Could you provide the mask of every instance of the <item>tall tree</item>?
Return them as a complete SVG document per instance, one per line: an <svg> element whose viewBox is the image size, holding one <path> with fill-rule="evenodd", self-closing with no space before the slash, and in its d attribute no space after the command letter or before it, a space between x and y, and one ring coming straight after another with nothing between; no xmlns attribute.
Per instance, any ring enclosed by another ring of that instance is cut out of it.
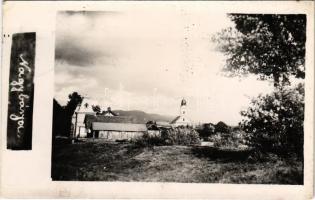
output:
<svg viewBox="0 0 315 200"><path fill-rule="evenodd" d="M101 109L99 105L92 105L92 109L95 113L96 111L96 114L100 114L101 113Z"/></svg>
<svg viewBox="0 0 315 200"><path fill-rule="evenodd" d="M72 92L74 93L69 94L69 100L66 106L65 107L65 113L66 123L66 127L65 127L67 135L70 135L71 132L72 118L77 107L78 106L80 106L83 100L83 97L76 92Z"/></svg>
<svg viewBox="0 0 315 200"><path fill-rule="evenodd" d="M65 108L66 112L70 115L72 116L74 114L75 110L79 104L80 106L83 100L83 97L76 92L72 92L74 93L69 94L69 100Z"/></svg>
<svg viewBox="0 0 315 200"><path fill-rule="evenodd" d="M240 124L248 135L248 144L256 149L258 153L271 151L291 155L294 153L301 159L303 158L303 143L304 103L304 85L301 84L296 87L284 87L290 84L293 77L298 78L305 78L305 53L306 31L306 15L285 15L241 14L229 14L230 19L234 22L234 27L230 27L215 35L213 39L217 42L219 50L223 52L227 57L226 64L224 70L228 75L235 76L241 76L249 74L254 74L263 80L272 80L276 89L273 93L265 95L261 95L254 99L248 109L241 112L243 119Z"/></svg>
<svg viewBox="0 0 315 200"><path fill-rule="evenodd" d="M227 57L226 64L224 68L228 75L233 76L240 76L248 74L257 74L261 80L266 80L270 79L274 81L274 86L277 87L290 84L290 77L304 78L305 74L305 52L306 30L306 15L299 14L289 15L261 14L228 14L229 18L233 21L235 26L223 30L212 38L218 45L218 49L223 52Z"/></svg>

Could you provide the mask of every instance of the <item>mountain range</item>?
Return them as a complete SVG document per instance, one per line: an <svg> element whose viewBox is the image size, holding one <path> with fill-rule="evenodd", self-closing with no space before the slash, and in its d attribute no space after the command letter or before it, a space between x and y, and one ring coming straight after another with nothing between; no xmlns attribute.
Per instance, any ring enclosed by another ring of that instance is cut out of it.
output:
<svg viewBox="0 0 315 200"><path fill-rule="evenodd" d="M122 110L114 110L112 111L116 113L120 116L132 116L134 119L136 124L137 123L145 123L149 121L163 121L168 122L172 121L175 117L176 116L162 115L150 113L147 113L143 111L137 110L132 110L128 111Z"/></svg>

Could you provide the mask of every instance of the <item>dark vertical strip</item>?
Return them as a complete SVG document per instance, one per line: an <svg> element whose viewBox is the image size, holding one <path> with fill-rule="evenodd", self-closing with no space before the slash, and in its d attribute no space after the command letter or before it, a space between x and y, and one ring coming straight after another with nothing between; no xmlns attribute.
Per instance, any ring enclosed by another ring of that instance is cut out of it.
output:
<svg viewBox="0 0 315 200"><path fill-rule="evenodd" d="M32 127L33 109L34 87L34 75L36 36L35 31L30 33L17 33L12 35L12 42L10 64L9 87L8 112L7 129L7 149L18 150L32 150Z"/></svg>

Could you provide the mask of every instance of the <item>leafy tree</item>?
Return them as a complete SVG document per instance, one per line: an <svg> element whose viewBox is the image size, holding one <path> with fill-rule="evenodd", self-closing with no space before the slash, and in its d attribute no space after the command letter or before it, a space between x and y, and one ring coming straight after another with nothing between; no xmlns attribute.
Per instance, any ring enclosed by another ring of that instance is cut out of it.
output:
<svg viewBox="0 0 315 200"><path fill-rule="evenodd" d="M218 122L215 126L215 130L216 134L217 132L224 133L229 133L231 132L231 128L226 124L223 122L222 121Z"/></svg>
<svg viewBox="0 0 315 200"><path fill-rule="evenodd" d="M53 99L53 124L52 126L53 140L57 135L62 136L67 136L66 130L66 126L65 122L66 122L65 116L65 112L64 107L61 106L56 99Z"/></svg>
<svg viewBox="0 0 315 200"><path fill-rule="evenodd" d="M74 113L78 105L79 106L80 106L83 100L83 97L76 92L74 92L68 95L69 99L67 105L65 107L66 112L70 115L72 116Z"/></svg>
<svg viewBox="0 0 315 200"><path fill-rule="evenodd" d="M101 109L99 105L92 105L92 110L98 114L102 113L101 112Z"/></svg>
<svg viewBox="0 0 315 200"><path fill-rule="evenodd" d="M240 112L246 118L242 121L241 125L247 133L247 140L249 145L263 152L273 151L279 153L281 152L286 154L294 152L301 158L303 155L303 133L304 111L304 84L300 84L294 88L288 88L266 95L261 95L257 98L252 100L251 105L247 110Z"/></svg>
<svg viewBox="0 0 315 200"><path fill-rule="evenodd" d="M299 14L289 15L259 14L229 14L230 19L234 22L235 26L223 30L212 38L218 45L218 49L223 52L227 57L226 64L224 70L228 76L240 76L250 74L256 74L260 79L265 80L270 79L274 81L274 86L277 87L290 84L290 77L304 78L305 74L305 70L304 66L305 60L306 22L306 15Z"/></svg>
<svg viewBox="0 0 315 200"><path fill-rule="evenodd" d="M76 92L74 92L68 95L69 99L67 104L64 109L65 111L65 128L67 135L69 135L70 137L72 121L72 116L73 116L75 111L78 105L79 106L80 106L83 100L83 97Z"/></svg>
<svg viewBox="0 0 315 200"><path fill-rule="evenodd" d="M204 124L200 130L198 131L200 136L201 137L206 139L207 138L214 134L215 130L215 126L211 123L206 123L208 124Z"/></svg>
<svg viewBox="0 0 315 200"><path fill-rule="evenodd" d="M231 21L234 22L234 26L223 30L212 38L218 45L218 49L224 53L227 57L226 64L223 70L230 76L241 76L251 74L257 75L262 80L273 80L275 90L272 94L258 96L258 98L252 100L251 106L245 111L240 112L245 119L240 124L247 133L248 144L261 152L271 151L294 152L301 156L303 153L303 133L304 111L304 86L301 84L293 88L289 86L293 78L305 78L305 52L306 30L306 15L298 14L293 15L249 14L229 14Z"/></svg>

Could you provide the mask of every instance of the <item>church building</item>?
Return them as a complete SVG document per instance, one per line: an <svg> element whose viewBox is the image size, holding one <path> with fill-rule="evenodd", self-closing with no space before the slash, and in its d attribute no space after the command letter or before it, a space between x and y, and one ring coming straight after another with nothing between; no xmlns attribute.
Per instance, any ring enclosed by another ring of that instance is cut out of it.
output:
<svg viewBox="0 0 315 200"><path fill-rule="evenodd" d="M182 99L180 107L180 112L179 116L177 116L174 120L173 119L170 123L172 127L184 126L191 125L191 121L187 118L187 108L186 110L187 105L187 101L184 99Z"/></svg>

